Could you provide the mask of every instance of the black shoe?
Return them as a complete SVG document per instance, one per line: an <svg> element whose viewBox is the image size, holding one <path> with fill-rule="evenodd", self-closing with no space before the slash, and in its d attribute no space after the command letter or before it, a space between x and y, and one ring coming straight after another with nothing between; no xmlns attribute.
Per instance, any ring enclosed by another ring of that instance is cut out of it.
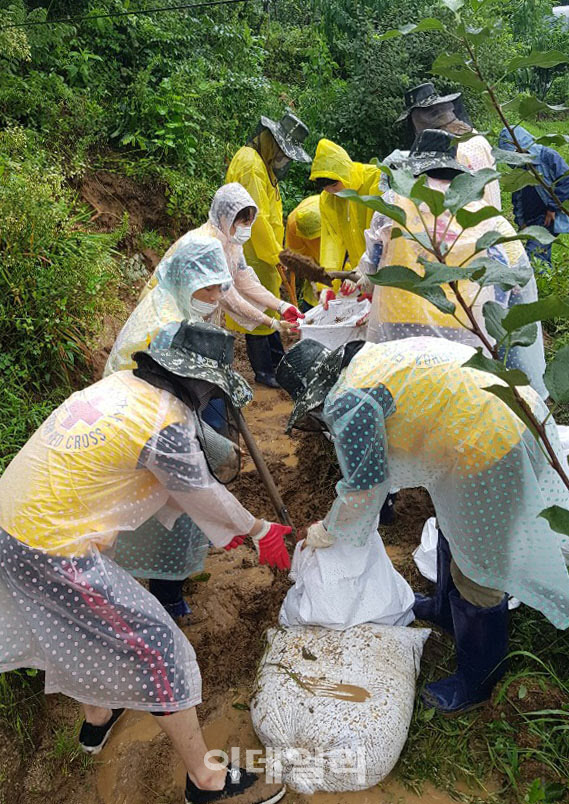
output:
<svg viewBox="0 0 569 804"><path fill-rule="evenodd" d="M397 498L397 492L388 494L380 512L380 516L379 523L382 525L392 525L396 518L394 506Z"/></svg>
<svg viewBox="0 0 569 804"><path fill-rule="evenodd" d="M264 781L261 776L248 772L241 768L234 768L230 766L228 769L224 789L217 791L203 790L198 787L187 776L186 780L185 799L186 804L217 804L217 802L231 801L232 804L275 804L283 798L286 792L286 786L282 784L270 784Z"/></svg>
<svg viewBox="0 0 569 804"><path fill-rule="evenodd" d="M92 755L98 754L102 749L107 741L115 724L124 712L124 708L112 710L112 716L106 724L99 726L91 724L86 721L83 722L79 735L79 742L83 750Z"/></svg>
<svg viewBox="0 0 569 804"><path fill-rule="evenodd" d="M255 374L255 382L266 386L270 388L278 388L280 387L274 375L262 373L257 373L259 374Z"/></svg>

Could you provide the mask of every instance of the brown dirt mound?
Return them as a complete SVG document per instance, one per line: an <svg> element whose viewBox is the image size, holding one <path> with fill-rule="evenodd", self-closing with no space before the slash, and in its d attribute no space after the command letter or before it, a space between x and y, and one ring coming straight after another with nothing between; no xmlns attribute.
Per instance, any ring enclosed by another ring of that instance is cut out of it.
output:
<svg viewBox="0 0 569 804"><path fill-rule="evenodd" d="M172 237L177 237L171 218L167 215L164 187L159 184L143 184L123 175L104 170L99 170L94 172L88 172L83 178L79 190L81 198L95 210L91 222L98 230L107 232L116 230L128 212L129 232L121 246L126 251L131 251L136 235L148 228Z"/></svg>

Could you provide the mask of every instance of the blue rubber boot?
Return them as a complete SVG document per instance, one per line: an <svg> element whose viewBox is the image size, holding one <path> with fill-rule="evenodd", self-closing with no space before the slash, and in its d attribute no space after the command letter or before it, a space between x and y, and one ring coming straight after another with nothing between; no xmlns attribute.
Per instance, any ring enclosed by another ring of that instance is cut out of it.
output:
<svg viewBox="0 0 569 804"><path fill-rule="evenodd" d="M434 596L415 594L415 603L413 609L416 618L429 622L438 626L449 633L453 634L453 623L449 599L449 593L456 589L450 570L451 560L451 555L449 543L439 529L438 533L437 554L437 582Z"/></svg>
<svg viewBox="0 0 569 804"><path fill-rule="evenodd" d="M421 697L425 706L434 708L443 713L452 714L466 711L484 702L490 698L493 688L506 672L507 666L505 659L508 649L508 609L507 596L496 606L487 608L475 606L462 598L455 589L449 594L455 634L457 661L457 672L447 678L428 684L424 689Z"/></svg>
<svg viewBox="0 0 569 804"><path fill-rule="evenodd" d="M275 365L273 359L276 343L272 335L268 336L247 335L245 337L248 357L255 375L255 381L266 386L273 388L278 388L279 386L275 376Z"/></svg>
<svg viewBox="0 0 569 804"><path fill-rule="evenodd" d="M183 596L182 590L184 582L183 580L175 580L149 579L149 591L156 597L163 607L176 622L187 620L192 611Z"/></svg>

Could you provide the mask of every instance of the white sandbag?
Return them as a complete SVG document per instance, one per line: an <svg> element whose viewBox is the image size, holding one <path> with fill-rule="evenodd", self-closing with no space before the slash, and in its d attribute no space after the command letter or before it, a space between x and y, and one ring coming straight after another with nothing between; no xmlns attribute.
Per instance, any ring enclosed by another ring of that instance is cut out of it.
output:
<svg viewBox="0 0 569 804"><path fill-rule="evenodd" d="M437 577L437 555L438 529L436 517L430 517L426 521L422 531L421 540L420 544L413 553L413 557L416 565L423 577L436 584ZM513 610L517 608L521 605L521 601L513 596L509 596L508 601L508 609Z"/></svg>
<svg viewBox="0 0 569 804"><path fill-rule="evenodd" d="M330 302L328 311L320 304L308 311L300 324L300 337L316 340L333 350L350 341L357 340L366 340L367 325L356 327L357 322L371 310L371 303L366 299L360 302L355 298L341 297Z"/></svg>
<svg viewBox="0 0 569 804"><path fill-rule="evenodd" d="M406 740L414 706L415 688L423 647L431 630L369 624L362 624L341 632L317 627L300 627L268 630L268 646L261 663L251 709L253 726L262 743L267 747L267 769L301 794L310 794L319 791L339 792L361 790L375 785L387 776L396 764Z"/></svg>
<svg viewBox="0 0 569 804"><path fill-rule="evenodd" d="M422 532L420 545L413 551L413 559L421 575L431 581L436 583L437 575L437 554L438 532L436 517L431 517L425 521Z"/></svg>
<svg viewBox="0 0 569 804"><path fill-rule="evenodd" d="M283 626L306 625L320 625L331 629L342 630L352 626L367 622L389 625L406 625L413 621L414 592L403 577L395 570L378 533L374 531L367 543L360 548L337 540L331 547L316 549L311 548L301 549L305 541L298 543L295 550L290 577L296 583L288 592L280 611L279 622Z"/></svg>

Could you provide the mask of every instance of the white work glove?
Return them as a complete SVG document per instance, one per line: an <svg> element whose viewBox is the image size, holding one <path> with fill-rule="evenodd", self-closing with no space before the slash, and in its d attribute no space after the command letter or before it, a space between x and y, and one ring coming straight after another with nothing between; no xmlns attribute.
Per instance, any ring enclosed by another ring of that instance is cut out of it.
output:
<svg viewBox="0 0 569 804"><path fill-rule="evenodd" d="M324 548L331 546L336 541L335 537L333 537L328 533L321 520L309 526L307 530L307 534L305 540L305 547Z"/></svg>
<svg viewBox="0 0 569 804"><path fill-rule="evenodd" d="M340 293L342 296L349 297L357 291L358 287L358 283L350 279L345 279L342 283L340 289Z"/></svg>
<svg viewBox="0 0 569 804"><path fill-rule="evenodd" d="M360 299L365 298L371 299L373 292L373 283L369 279L367 274L359 272L360 273L360 277L357 283L357 288L360 298Z"/></svg>

